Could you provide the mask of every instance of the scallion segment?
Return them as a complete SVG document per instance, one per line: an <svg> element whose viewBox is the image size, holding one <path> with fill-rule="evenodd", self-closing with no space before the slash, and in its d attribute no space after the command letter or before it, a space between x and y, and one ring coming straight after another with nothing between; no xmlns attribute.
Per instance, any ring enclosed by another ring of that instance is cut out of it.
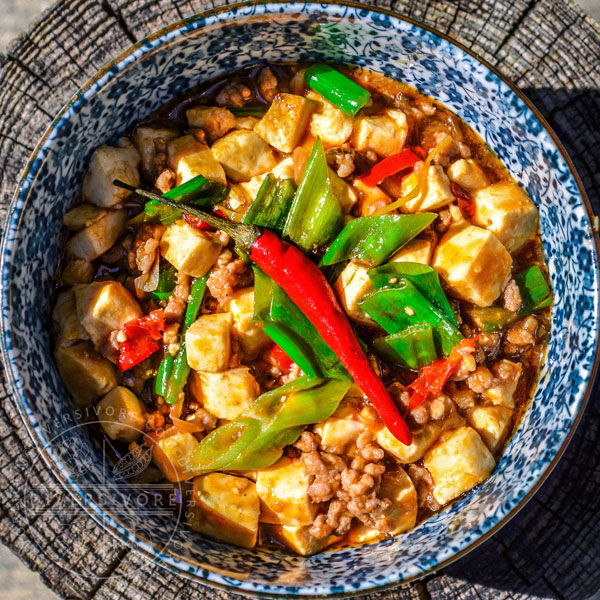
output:
<svg viewBox="0 0 600 600"><path fill-rule="evenodd" d="M284 228L286 220L296 189L294 182L290 179L279 180L270 173L265 178L255 198L243 218L242 223L252 224L268 228L280 234Z"/></svg>
<svg viewBox="0 0 600 600"><path fill-rule="evenodd" d="M250 106L236 107L229 108L230 112L239 117L244 117L251 116L259 118L263 116L268 109L268 105L248 105Z"/></svg>

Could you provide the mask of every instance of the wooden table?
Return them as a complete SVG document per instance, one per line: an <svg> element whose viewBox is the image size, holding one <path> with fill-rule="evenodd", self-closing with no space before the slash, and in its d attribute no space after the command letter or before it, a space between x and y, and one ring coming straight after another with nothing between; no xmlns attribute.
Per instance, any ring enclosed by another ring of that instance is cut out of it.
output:
<svg viewBox="0 0 600 600"><path fill-rule="evenodd" d="M449 567L418 582L370 597L384 600L472 598L501 600L514 598L588 600L600 590L600 389L597 383L583 421L562 461L542 488L516 518L482 546ZM600 27L570 0L407 0L396 2L373 2L423 22L459 40L494 65L521 88L541 110L565 144L578 169L596 212L600 214ZM5 382L0 381L0 538L58 594L70 598L119 599L240 598L192 583L154 565L105 534L58 485L37 454L7 392ZM25 161L52 118L76 89L110 58L149 33L169 23L224 2L208 0L60 0L3 56L0 77L0 209L3 217ZM23 490L34 483L41 515L27 521L21 506Z"/></svg>

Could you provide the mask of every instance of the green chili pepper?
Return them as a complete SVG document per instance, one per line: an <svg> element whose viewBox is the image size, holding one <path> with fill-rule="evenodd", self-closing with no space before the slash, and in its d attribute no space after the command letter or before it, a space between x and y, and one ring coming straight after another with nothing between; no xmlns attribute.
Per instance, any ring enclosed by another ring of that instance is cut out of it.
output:
<svg viewBox="0 0 600 600"><path fill-rule="evenodd" d="M350 387L350 380L314 378L304 376L261 396L245 411L233 421L214 430L201 441L198 447L187 460L186 468L196 474L219 470L255 470L265 468L277 461L282 454L285 446L294 443L307 425L317 423L331 416Z"/></svg>
<svg viewBox="0 0 600 600"><path fill-rule="evenodd" d="M161 267L159 275L158 287L150 294L159 301L166 301L171 295L176 284L176 269L172 267Z"/></svg>
<svg viewBox="0 0 600 600"><path fill-rule="evenodd" d="M306 84L325 98L349 116L354 117L361 108L366 105L370 97L369 92L338 71L327 65L319 64L308 68L304 77Z"/></svg>
<svg viewBox="0 0 600 600"><path fill-rule="evenodd" d="M390 334L398 333L409 326L425 323L432 326L437 347L440 347L443 353L448 355L452 349L463 337L459 330L449 321L439 309L429 302L409 280L401 277L394 288L384 288L376 291L366 296L359 302L359 306L385 330Z"/></svg>
<svg viewBox="0 0 600 600"><path fill-rule="evenodd" d="M373 266L378 266L387 260L398 250L433 222L436 217L432 212L410 215L373 216L354 219L348 223L335 239L321 260L321 266L333 264L344 260L355 259L369 264Z"/></svg>
<svg viewBox="0 0 600 600"><path fill-rule="evenodd" d="M230 112L239 117L249 116L253 116L259 118L263 116L268 109L268 105L252 105L254 106L233 107L229 108Z"/></svg>
<svg viewBox="0 0 600 600"><path fill-rule="evenodd" d="M261 186L255 198L243 218L242 223L256 225L268 228L280 234L285 226L286 218L296 190L294 182L290 179L280 180L271 174L268 174Z"/></svg>
<svg viewBox="0 0 600 600"><path fill-rule="evenodd" d="M475 325L485 333L497 331L509 325L530 314L548 307L552 304L553 299L551 291L539 266L534 265L514 275L514 280L519 289L522 302L518 311L513 312L499 306L466 308L465 313Z"/></svg>
<svg viewBox="0 0 600 600"><path fill-rule="evenodd" d="M455 327L459 327L459 322L441 286L437 271L431 267L418 263L408 262L387 263L379 267L369 270L369 277L377 290L386 287L396 287L402 278L408 279L426 299L438 309Z"/></svg>
<svg viewBox="0 0 600 600"><path fill-rule="evenodd" d="M175 357L168 355L164 357L159 367L155 385L155 390L158 395L164 396L167 403L174 404L178 401L179 395L185 386L190 372L190 368L187 362L187 353L185 345L185 332L196 319L205 293L208 274L202 277L194 280L191 287L190 298L187 306L183 324L180 335L180 349Z"/></svg>
<svg viewBox="0 0 600 600"><path fill-rule="evenodd" d="M163 194L164 197L182 202L187 205L203 209L208 209L227 198L229 190L226 186L218 182L207 179L201 175L199 175ZM146 203L144 211L147 220L157 220L164 225L169 225L181 218L181 211L162 204L154 200L151 200Z"/></svg>
<svg viewBox="0 0 600 600"><path fill-rule="evenodd" d="M434 328L429 324L419 324L410 326L398 333L376 339L373 344L374 350L389 361L411 369L416 370L431 363L437 359L438 355L436 348L434 336Z"/></svg>
<svg viewBox="0 0 600 600"><path fill-rule="evenodd" d="M308 160L289 212L284 229L284 234L298 245L305 250L310 251L327 243L343 228L343 218L339 202L333 192L330 182L328 168L322 143L318 137L314 143Z"/></svg>

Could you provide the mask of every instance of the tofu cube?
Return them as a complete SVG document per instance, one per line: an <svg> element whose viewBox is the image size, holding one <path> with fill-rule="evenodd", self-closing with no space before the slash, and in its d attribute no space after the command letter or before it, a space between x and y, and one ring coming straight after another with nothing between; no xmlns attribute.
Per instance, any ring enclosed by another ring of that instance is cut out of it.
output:
<svg viewBox="0 0 600 600"><path fill-rule="evenodd" d="M367 186L360 178L356 178L352 181L352 185L358 193L358 198L360 202L360 213L362 217L370 216L375 211L386 206L392 202L391 198L378 186Z"/></svg>
<svg viewBox="0 0 600 600"><path fill-rule="evenodd" d="M416 238L409 242L394 255L392 257L388 262L413 262L428 265L431 261L433 246L430 240Z"/></svg>
<svg viewBox="0 0 600 600"><path fill-rule="evenodd" d="M375 432L375 437L377 442L383 450L395 457L403 464L409 464L420 460L439 437L442 431L442 423L430 421L429 423L419 430L413 432L412 441L410 445L405 445L394 437L387 427L384 426Z"/></svg>
<svg viewBox="0 0 600 600"><path fill-rule="evenodd" d="M176 174L176 184L177 186L199 175L211 180L226 184L226 179L225 172L209 147L190 135L186 135L175 139L168 143L168 158L170 167Z"/></svg>
<svg viewBox="0 0 600 600"><path fill-rule="evenodd" d="M187 465L188 459L199 446L199 442L193 434L188 432L182 432L175 430L171 435L168 429L165 434L156 441L152 448L154 462L169 481L174 482L184 481L193 477L194 473L190 471Z"/></svg>
<svg viewBox="0 0 600 600"><path fill-rule="evenodd" d="M236 128L239 129L253 130L258 123L259 119L255 117L251 116L243 116L241 117L236 117Z"/></svg>
<svg viewBox="0 0 600 600"><path fill-rule="evenodd" d="M72 257L90 262L96 259L110 249L125 230L127 218L127 210L111 210L99 219L76 233L68 241L66 245L66 254Z"/></svg>
<svg viewBox="0 0 600 600"><path fill-rule="evenodd" d="M255 484L248 479L224 473L211 473L194 479L192 501L189 506L188 523L193 530L213 538L245 548L253 548L257 543L260 506Z"/></svg>
<svg viewBox="0 0 600 600"><path fill-rule="evenodd" d="M178 137L179 133L175 129L162 127L141 126L136 127L132 137L134 143L141 158L141 168L143 173L149 178L159 174L155 173L154 160L156 155L155 140L161 138L166 143Z"/></svg>
<svg viewBox="0 0 600 600"><path fill-rule="evenodd" d="M338 538L334 536L328 536L324 538L318 539L310 534L311 526L305 526L299 527L295 526L275 525L267 525L266 528L267 533L280 543L289 548L297 554L304 556L310 556L319 552Z"/></svg>
<svg viewBox="0 0 600 600"><path fill-rule="evenodd" d="M277 159L268 144L254 131L244 130L235 130L220 138L212 147L212 152L223 168L228 177L235 182L249 181L252 177L271 171L277 163Z"/></svg>
<svg viewBox="0 0 600 600"><path fill-rule="evenodd" d="M295 149L304 133L311 113L315 105L313 101L302 96L286 93L279 93L274 98L268 110L253 130L268 143L282 153L290 153Z"/></svg>
<svg viewBox="0 0 600 600"><path fill-rule="evenodd" d="M495 467L495 460L477 432L467 425L444 433L433 447L429 449L424 458L423 464L430 472L434 481L433 494L434 498L439 504L444 505L480 483L490 476Z"/></svg>
<svg viewBox="0 0 600 600"><path fill-rule="evenodd" d="M186 115L189 125L204 130L209 140L213 141L223 136L237 125L235 116L227 108L219 107L198 106L187 110Z"/></svg>
<svg viewBox="0 0 600 600"><path fill-rule="evenodd" d="M161 255L178 270L192 277L202 277L210 270L220 254L222 247L210 233L199 231L190 226L184 220L179 220L166 228L161 239L159 249Z"/></svg>
<svg viewBox="0 0 600 600"><path fill-rule="evenodd" d="M511 277L512 258L506 249L491 231L467 224L464 224L450 229L441 239L436 249L433 260L433 266L444 280L452 294L482 307L489 306L498 298Z"/></svg>
<svg viewBox="0 0 600 600"><path fill-rule="evenodd" d="M309 125L310 132L315 138L319 137L325 148L340 146L346 142L351 136L353 128L353 119L344 113L319 94L311 90L306 95L307 98L315 102L315 109L311 117Z"/></svg>
<svg viewBox="0 0 600 600"><path fill-rule="evenodd" d="M186 330L185 337L188 364L191 368L198 371L217 372L227 370L230 354L230 335L232 323L232 315L228 313L207 314L201 316Z"/></svg>
<svg viewBox="0 0 600 600"><path fill-rule="evenodd" d="M408 124L406 116L402 111L394 109L387 109L384 115L358 117L354 121L351 143L355 149L361 152L371 150L382 156L386 157L398 153L403 149L408 133Z"/></svg>
<svg viewBox="0 0 600 600"><path fill-rule="evenodd" d="M331 417L314 426L314 431L321 437L321 446L325 451L340 454L348 454L351 447L355 444L357 436L367 428L358 420Z"/></svg>
<svg viewBox="0 0 600 600"><path fill-rule="evenodd" d="M100 350L107 341L109 334L113 331L122 329L125 324L141 317L143 313L139 305L132 295L121 283L114 281L100 281L87 284L81 284L74 287L77 312L80 322L96 348Z"/></svg>
<svg viewBox="0 0 600 600"><path fill-rule="evenodd" d="M456 183L466 190L471 192L487 186L488 181L483 171L474 159L462 159L462 158L452 163L447 169L447 173L450 180Z"/></svg>
<svg viewBox="0 0 600 600"><path fill-rule="evenodd" d="M119 179L125 183L137 187L140 183L140 178L138 168L140 161L140 157L138 152L131 142L123 139L119 146L113 146L103 145L96 149L90 159L83 183L81 192L84 200L100 207L112 207L122 202L131 192L113 185L114 179Z"/></svg>
<svg viewBox="0 0 600 600"><path fill-rule="evenodd" d="M126 442L134 442L143 435L146 422L143 405L136 395L126 387L117 386L102 398L96 408L98 419L103 430L110 439Z"/></svg>
<svg viewBox="0 0 600 600"><path fill-rule="evenodd" d="M520 377L522 373L522 365L503 358L491 368L492 372L498 381L498 384L484 391L483 395L493 403L493 404L513 409L515 405L513 397L518 385Z"/></svg>
<svg viewBox="0 0 600 600"><path fill-rule="evenodd" d="M537 233L538 221L538 210L523 188L513 182L503 181L478 190L472 193L475 207L475 213L472 219L473 223L485 228L494 233L505 246L508 251L512 253L518 250Z"/></svg>
<svg viewBox="0 0 600 600"><path fill-rule="evenodd" d="M370 317L358 306L358 302L367 294L375 290L369 278L367 268L351 260L343 270L334 284L334 290L336 295L347 315L352 319L361 323L370 324L374 323Z"/></svg>
<svg viewBox="0 0 600 600"><path fill-rule="evenodd" d="M75 296L73 290L71 289L60 293L57 297L52 314L53 322L57 331L58 339L63 340L71 341L88 339L88 335L81 325L78 318L76 309Z"/></svg>
<svg viewBox="0 0 600 600"><path fill-rule="evenodd" d="M280 179L294 179L295 174L294 169L294 162L292 157L287 157L276 165L271 171L274 176ZM240 183L239 185L252 201L256 196L268 173L263 174L252 177L249 181Z"/></svg>
<svg viewBox="0 0 600 600"><path fill-rule="evenodd" d="M93 278L95 270L91 262L70 256L65 256L65 259L61 265L60 279L63 285L70 286L79 283L89 283Z"/></svg>
<svg viewBox="0 0 600 600"><path fill-rule="evenodd" d="M205 409L220 419L233 420L251 406L260 393L259 385L247 367L238 367L220 373L202 372L197 373L201 383L202 401Z"/></svg>
<svg viewBox="0 0 600 600"><path fill-rule="evenodd" d="M253 321L254 307L254 287L235 291L230 302L230 311L232 315L234 324L234 332L240 341L243 354L245 359L251 359L255 358L263 347L268 343L270 339L258 324Z"/></svg>
<svg viewBox="0 0 600 600"><path fill-rule="evenodd" d="M450 182L443 169L437 165L433 165L428 169L426 182L417 197L407 202L401 207L401 211L405 213L425 212L442 208L454 201L454 196L451 190ZM416 187L418 179L416 175L413 173L402 180L402 196L406 195Z"/></svg>
<svg viewBox="0 0 600 600"><path fill-rule="evenodd" d="M82 341L74 344L60 343L55 349L54 355L59 373L67 389L73 398L75 406L79 408L90 407L94 401L117 386L115 369L112 363L96 352L88 341Z"/></svg>
<svg viewBox="0 0 600 600"><path fill-rule="evenodd" d="M107 214L107 210L88 203L82 203L75 206L63 215L62 222L65 227L72 231L78 231L94 223Z"/></svg>
<svg viewBox="0 0 600 600"><path fill-rule="evenodd" d="M500 444L505 438L510 426L513 410L501 405L494 405L490 406L477 406L469 410L467 414L467 419L470 426L478 432L484 442L491 452L495 452L498 448Z"/></svg>
<svg viewBox="0 0 600 600"><path fill-rule="evenodd" d="M258 472L256 483L257 492L261 502L261 515L260 520L264 522L296 527L311 525L316 514L317 505L312 502L307 494L310 483L310 477L306 471L301 460L283 457L273 465Z"/></svg>

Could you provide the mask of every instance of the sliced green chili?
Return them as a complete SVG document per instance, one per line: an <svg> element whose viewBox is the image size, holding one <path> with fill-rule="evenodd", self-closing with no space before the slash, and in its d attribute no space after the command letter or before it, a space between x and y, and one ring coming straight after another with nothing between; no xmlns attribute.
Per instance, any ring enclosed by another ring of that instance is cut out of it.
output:
<svg viewBox="0 0 600 600"><path fill-rule="evenodd" d="M243 218L242 223L252 224L268 228L280 234L285 226L286 219L296 190L293 180L289 179L280 180L271 174L268 174L262 184L255 198Z"/></svg>
<svg viewBox="0 0 600 600"><path fill-rule="evenodd" d="M159 276L159 281L156 289L150 295L160 301L167 301L176 285L176 269L173 267L161 266Z"/></svg>
<svg viewBox="0 0 600 600"><path fill-rule="evenodd" d="M410 326L398 333L376 339L373 344L374 350L389 362L396 363L408 368L415 370L432 363L438 358L434 336L434 327L428 323Z"/></svg>

